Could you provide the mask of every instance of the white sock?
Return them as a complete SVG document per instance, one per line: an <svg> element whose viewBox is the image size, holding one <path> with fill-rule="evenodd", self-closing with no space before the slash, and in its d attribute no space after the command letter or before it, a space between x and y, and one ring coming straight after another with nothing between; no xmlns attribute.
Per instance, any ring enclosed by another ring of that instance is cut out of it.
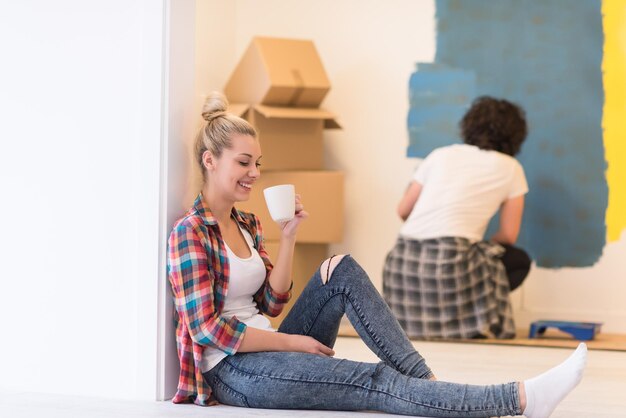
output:
<svg viewBox="0 0 626 418"><path fill-rule="evenodd" d="M587 357L587 347L584 343L580 343L578 347L572 355L562 363L540 375L528 380L524 381L526 396L526 407L522 413L528 418L548 418L558 404L574 389L581 380Z"/></svg>

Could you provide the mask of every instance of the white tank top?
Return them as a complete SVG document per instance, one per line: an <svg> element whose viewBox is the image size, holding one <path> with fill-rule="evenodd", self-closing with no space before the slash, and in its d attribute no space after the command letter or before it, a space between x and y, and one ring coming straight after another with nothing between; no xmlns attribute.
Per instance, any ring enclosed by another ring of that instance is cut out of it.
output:
<svg viewBox="0 0 626 418"><path fill-rule="evenodd" d="M265 330L274 331L268 319L259 312L253 296L263 284L266 276L266 270L262 259L254 247L252 238L246 230L240 228L252 255L247 258L241 258L234 254L225 242L230 269L228 292L226 296L223 310L221 316L226 319L236 316L238 320L251 327ZM208 346L204 349L201 367L203 372L207 372L217 365L221 360L227 356L223 351L214 347Z"/></svg>

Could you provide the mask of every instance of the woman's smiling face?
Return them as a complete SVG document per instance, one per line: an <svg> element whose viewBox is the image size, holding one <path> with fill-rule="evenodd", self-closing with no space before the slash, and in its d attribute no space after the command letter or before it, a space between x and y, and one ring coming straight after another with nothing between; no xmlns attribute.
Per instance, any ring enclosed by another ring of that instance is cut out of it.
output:
<svg viewBox="0 0 626 418"><path fill-rule="evenodd" d="M208 179L217 192L225 198L233 202L244 201L248 200L253 186L255 182L260 176L260 166L261 152L260 145L257 139L249 135L243 135L239 134L232 137L232 146L230 149L224 148L222 154L219 158L212 160L208 168Z"/></svg>

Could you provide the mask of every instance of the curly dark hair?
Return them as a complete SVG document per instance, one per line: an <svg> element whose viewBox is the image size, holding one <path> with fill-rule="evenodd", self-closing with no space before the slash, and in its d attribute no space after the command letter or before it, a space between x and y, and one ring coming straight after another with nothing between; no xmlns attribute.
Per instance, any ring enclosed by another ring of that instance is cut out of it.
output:
<svg viewBox="0 0 626 418"><path fill-rule="evenodd" d="M514 156L518 153L527 135L527 126L525 112L520 106L503 99L498 99L488 96L481 96L474 100L470 108L459 123L462 138L466 144L474 145L483 150L493 150Z"/></svg>

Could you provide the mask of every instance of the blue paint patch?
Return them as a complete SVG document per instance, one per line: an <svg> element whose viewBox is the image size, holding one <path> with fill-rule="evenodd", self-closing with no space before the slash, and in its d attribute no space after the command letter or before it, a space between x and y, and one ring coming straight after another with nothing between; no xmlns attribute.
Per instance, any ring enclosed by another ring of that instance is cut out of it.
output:
<svg viewBox="0 0 626 418"><path fill-rule="evenodd" d="M459 142L458 129L458 122L466 111L475 94L475 76L473 72L435 64L418 64L416 72L412 74L409 83L409 93L410 107L407 120L407 124L409 132L409 146L407 150L407 156L424 158L431 150L440 146Z"/></svg>
<svg viewBox="0 0 626 418"><path fill-rule="evenodd" d="M437 71L447 68L459 69L475 76L475 95L488 94L517 102L526 109L530 131L519 158L525 169L530 189L527 199L519 245L527 249L539 267L580 267L593 265L599 258L605 245L606 233L605 218L608 194L601 122L604 99L601 68L603 38L601 1L535 0L479 0L464 2L456 0L437 0ZM421 117L409 114L409 129L411 133L410 156L425 156L433 147L451 144L449 127L460 119L457 109L445 109L433 99L431 113L436 123L430 124ZM430 79L421 78L419 69L411 78L411 90L438 92L445 103L454 92L444 87L445 81L429 73ZM415 95L416 112L425 111ZM440 125L444 116L449 117L449 124Z"/></svg>

